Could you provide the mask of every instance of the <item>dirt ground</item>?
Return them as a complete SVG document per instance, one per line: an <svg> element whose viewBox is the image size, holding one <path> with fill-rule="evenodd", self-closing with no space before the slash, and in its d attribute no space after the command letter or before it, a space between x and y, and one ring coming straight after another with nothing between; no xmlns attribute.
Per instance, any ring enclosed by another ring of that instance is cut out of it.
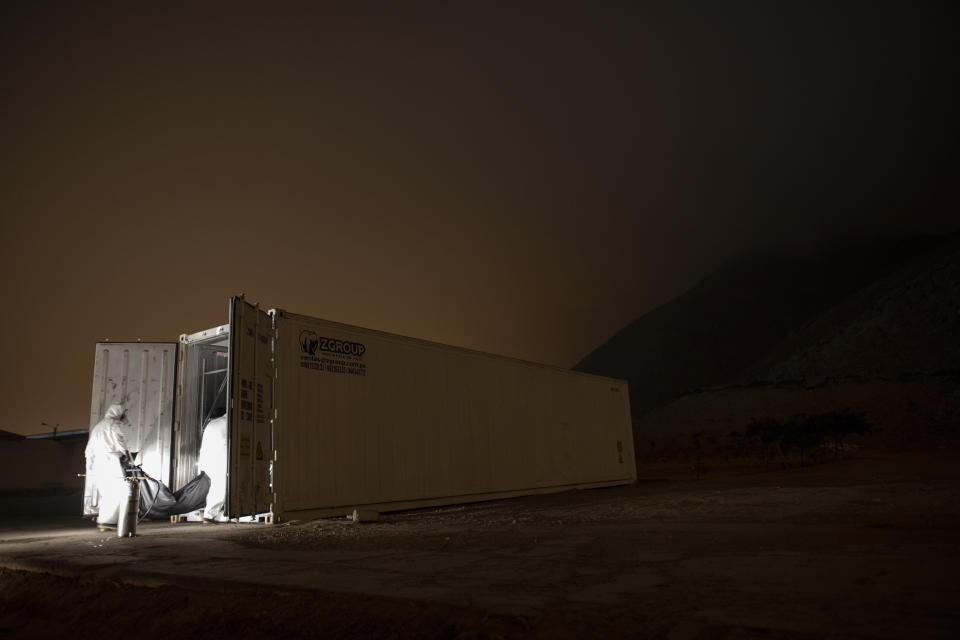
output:
<svg viewBox="0 0 960 640"><path fill-rule="evenodd" d="M121 540L78 527L64 529L25 522L0 528L0 637L90 636L103 633L101 621L145 639L178 632L250 638L275 633L286 637L483 638L954 638L960 633L960 456L951 449L894 454L863 451L854 459L786 470L707 464L699 481L684 463L645 464L638 485L382 515L379 522L354 524L339 518L276 526L244 525L199 526L150 523L135 540Z"/></svg>

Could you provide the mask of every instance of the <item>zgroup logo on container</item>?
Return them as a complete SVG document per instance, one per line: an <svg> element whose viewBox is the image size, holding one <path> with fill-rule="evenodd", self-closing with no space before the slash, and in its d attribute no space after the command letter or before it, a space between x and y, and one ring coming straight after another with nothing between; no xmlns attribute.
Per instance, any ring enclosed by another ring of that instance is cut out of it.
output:
<svg viewBox="0 0 960 640"><path fill-rule="evenodd" d="M299 343L302 352L300 366L307 369L336 374L343 374L366 377L366 364L361 360L367 348L364 344L350 341L319 336L314 331L306 329L299 334Z"/></svg>
<svg viewBox="0 0 960 640"><path fill-rule="evenodd" d="M318 350L324 352L341 355L362 357L366 350L366 346L361 343L342 340L318 336L315 332L308 330L303 330L300 334L300 345L303 352L310 355L316 355Z"/></svg>

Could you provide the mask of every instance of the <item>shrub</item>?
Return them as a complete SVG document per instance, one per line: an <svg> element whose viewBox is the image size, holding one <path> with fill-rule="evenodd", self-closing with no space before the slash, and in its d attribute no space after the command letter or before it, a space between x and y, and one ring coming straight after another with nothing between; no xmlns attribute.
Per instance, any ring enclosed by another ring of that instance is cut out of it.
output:
<svg viewBox="0 0 960 640"><path fill-rule="evenodd" d="M852 435L867 435L874 431L873 425L866 419L865 414L845 409L841 411L827 412L813 415L799 414L784 423L772 418L755 419L745 428L743 441L761 449L765 459L772 453L786 461L790 452L797 451L800 459L800 466L804 466L808 454L815 458L817 452L823 449L825 442L833 442L836 457L842 458L844 449L843 441L845 437Z"/></svg>

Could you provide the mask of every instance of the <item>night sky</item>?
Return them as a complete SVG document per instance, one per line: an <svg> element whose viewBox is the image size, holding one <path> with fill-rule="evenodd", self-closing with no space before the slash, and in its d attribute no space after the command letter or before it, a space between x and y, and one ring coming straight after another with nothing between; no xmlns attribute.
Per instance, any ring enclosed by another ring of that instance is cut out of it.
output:
<svg viewBox="0 0 960 640"><path fill-rule="evenodd" d="M809 247L833 238L876 234L949 232L957 228L955 102L948 95L957 78L950 4L724 2L533 5L444 3L406 8L321 8L319 3L20 3L0 9L0 265L3 275L0 382L4 390L0 429L31 433L87 425L95 341L164 341L227 322L228 297L241 293L264 306L569 367L632 319L677 295L725 260L761 247Z"/></svg>

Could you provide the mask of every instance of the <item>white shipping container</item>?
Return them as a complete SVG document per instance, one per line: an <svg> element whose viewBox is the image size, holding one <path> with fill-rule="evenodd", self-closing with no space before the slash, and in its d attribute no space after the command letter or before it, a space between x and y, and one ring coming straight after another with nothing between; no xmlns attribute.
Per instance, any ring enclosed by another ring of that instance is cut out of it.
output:
<svg viewBox="0 0 960 640"><path fill-rule="evenodd" d="M196 476L201 429L205 422L226 410L229 426L228 516L272 514L274 521L346 514L356 508L385 511L583 488L633 483L636 473L626 382L332 322L278 310L264 311L240 298L233 298L228 325L181 337L177 357L176 384L160 375L137 383L141 396L177 398L167 427L170 437L151 440L147 447L170 448L165 458L156 451L142 451L145 471L160 479L171 478L174 490ZM102 355L98 355L90 425L101 418L110 401L122 398L99 368ZM98 353L121 353L135 344L100 343ZM142 432L144 426L131 422L131 432ZM125 388L132 387L127 366Z"/></svg>

